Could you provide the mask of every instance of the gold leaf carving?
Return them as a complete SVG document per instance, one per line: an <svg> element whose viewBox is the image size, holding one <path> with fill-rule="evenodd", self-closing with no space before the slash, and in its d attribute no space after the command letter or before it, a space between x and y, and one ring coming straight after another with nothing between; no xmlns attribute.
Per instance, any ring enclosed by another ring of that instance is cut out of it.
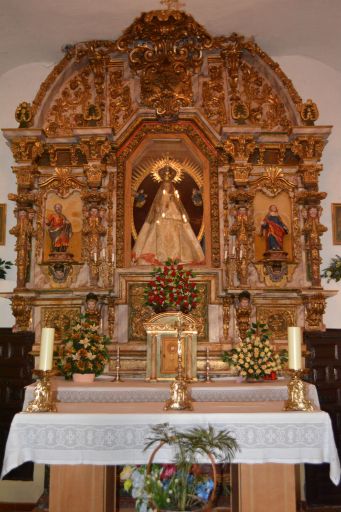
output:
<svg viewBox="0 0 341 512"><path fill-rule="evenodd" d="M109 70L109 95L110 101L109 106L110 124L114 129L117 132L131 115L133 111L130 88L128 84L124 84L123 79L123 66L117 66Z"/></svg>
<svg viewBox="0 0 341 512"><path fill-rule="evenodd" d="M269 329L272 334L273 338L278 339L287 339L287 330L288 326L297 325L297 318L296 311L295 307L290 306L282 307L274 307L273 305L270 307L257 307L257 318L258 322L264 323L268 325Z"/></svg>
<svg viewBox="0 0 341 512"><path fill-rule="evenodd" d="M128 28L117 42L117 46L120 51L128 52L130 67L140 76L141 84L141 99L144 105L156 109L157 114L169 116L177 114L180 107L192 105L192 86L191 81L192 73L200 70L202 63L202 50L211 46L211 38L204 28L200 25L189 15L180 11L152 11L143 14Z"/></svg>
<svg viewBox="0 0 341 512"><path fill-rule="evenodd" d="M203 108L205 115L216 130L219 131L221 127L227 124L227 119L225 103L225 98L223 74L223 66L216 64L209 66L209 80L205 81L202 86Z"/></svg>
<svg viewBox="0 0 341 512"><path fill-rule="evenodd" d="M260 126L264 129L273 129L279 126L286 129L290 129L292 124L289 120L284 105L275 93L273 88L255 69L245 62L240 65L242 78L241 93L241 98L245 103L249 111L249 117L248 119L251 124Z"/></svg>
<svg viewBox="0 0 341 512"><path fill-rule="evenodd" d="M48 190L56 190L61 196L65 196L69 191L75 188L79 189L85 186L76 178L72 176L72 171L68 168L56 168L53 176L45 180L40 184L41 188L45 188Z"/></svg>
<svg viewBox="0 0 341 512"><path fill-rule="evenodd" d="M81 311L80 307L46 307L42 309L42 327L51 327L55 328L55 336L57 341L61 341L67 331L73 323L79 321Z"/></svg>
<svg viewBox="0 0 341 512"><path fill-rule="evenodd" d="M90 71L88 66L78 74L72 77L64 88L50 109L46 117L46 132L51 136L62 134L71 134L73 127L81 126L84 124L83 117L86 112L89 103L93 103L96 101L92 97L91 89L89 81Z"/></svg>
<svg viewBox="0 0 341 512"><path fill-rule="evenodd" d="M283 190L292 190L295 186L294 184L285 178L282 169L278 167L268 167L262 176L253 182L253 187L257 188L261 188L265 193L267 192L274 196L275 196Z"/></svg>

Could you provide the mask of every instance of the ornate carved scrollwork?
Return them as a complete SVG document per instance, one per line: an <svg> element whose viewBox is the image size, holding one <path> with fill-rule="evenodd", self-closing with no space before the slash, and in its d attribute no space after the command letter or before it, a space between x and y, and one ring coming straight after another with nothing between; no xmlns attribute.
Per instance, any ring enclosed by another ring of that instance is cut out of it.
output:
<svg viewBox="0 0 341 512"><path fill-rule="evenodd" d="M57 191L59 195L63 197L68 194L72 190L77 189L81 189L85 186L80 180L72 175L72 171L68 168L55 168L54 175L46 179L42 180L40 186L42 189L53 190Z"/></svg>
<svg viewBox="0 0 341 512"><path fill-rule="evenodd" d="M236 310L236 316L237 324L239 335L242 340L245 339L247 331L250 327L251 315L251 297L249 292L244 291L239 294L238 299L235 306Z"/></svg>
<svg viewBox="0 0 341 512"><path fill-rule="evenodd" d="M171 116L178 113L180 108L191 105L193 100L191 78L193 73L200 70L203 58L202 51L211 47L212 41L211 37L202 26L197 23L191 16L181 11L170 11L152 11L141 15L123 34L117 41L117 48L121 51L129 54L129 65L140 76L141 84L141 99L144 105L156 109L157 114L163 116Z"/></svg>
<svg viewBox="0 0 341 512"><path fill-rule="evenodd" d="M295 307L289 305L284 307L278 306L268 305L270 306L263 306L257 307L257 319L259 322L267 324L272 335L275 339L283 340L287 340L287 330L288 326L297 325L297 317Z"/></svg>
<svg viewBox="0 0 341 512"><path fill-rule="evenodd" d="M16 322L13 328L13 332L27 331L31 330L32 326L32 321L31 317L32 313L32 304L30 298L19 295L13 295L11 299L11 304L13 315L16 320Z"/></svg>
<svg viewBox="0 0 341 512"><path fill-rule="evenodd" d="M9 232L17 238L15 247L17 254L16 262L17 268L17 287L20 289L25 287L29 274L29 269L31 249L31 242L32 238L36 233L33 227L33 222L34 212L31 210L22 208L17 211L17 225L11 228Z"/></svg>
<svg viewBox="0 0 341 512"><path fill-rule="evenodd" d="M255 229L253 219L253 215L249 212L247 203L239 205L234 213L234 221L230 229L230 234L235 236L235 242L236 268L239 281L241 285L246 285L248 280L248 269L250 261L250 256L252 255L253 239L253 233Z"/></svg>
<svg viewBox="0 0 341 512"><path fill-rule="evenodd" d="M228 340L230 324L231 308L233 304L234 300L232 296L226 296L224 297L223 298L223 305L222 303L223 311L223 337L225 342Z"/></svg>
<svg viewBox="0 0 341 512"><path fill-rule="evenodd" d="M45 307L41 309L42 319L42 327L46 326L55 328L55 337L57 341L61 341L63 338L67 330L70 329L71 325L79 321L81 311L80 307Z"/></svg>
<svg viewBox="0 0 341 512"><path fill-rule="evenodd" d="M30 103L26 102L21 102L16 109L15 114L15 118L18 123L19 123L19 128L26 128L30 126L31 125L32 117L32 107Z"/></svg>
<svg viewBox="0 0 341 512"><path fill-rule="evenodd" d="M321 286L320 267L321 260L320 255L320 251L322 247L320 238L327 228L320 223L321 208L317 205L313 204L306 207L303 211L304 224L302 232L305 236L305 243L308 260L308 274L311 280L313 286Z"/></svg>
<svg viewBox="0 0 341 512"><path fill-rule="evenodd" d="M306 329L311 330L317 331L326 329L323 323L323 314L325 313L326 305L326 299L322 293L316 294L304 297L306 328Z"/></svg>
<svg viewBox="0 0 341 512"><path fill-rule="evenodd" d="M223 67L217 63L209 63L209 80L203 82L202 91L202 100L203 98L202 107L206 116L214 128L219 131L221 127L227 124L227 118L225 102Z"/></svg>

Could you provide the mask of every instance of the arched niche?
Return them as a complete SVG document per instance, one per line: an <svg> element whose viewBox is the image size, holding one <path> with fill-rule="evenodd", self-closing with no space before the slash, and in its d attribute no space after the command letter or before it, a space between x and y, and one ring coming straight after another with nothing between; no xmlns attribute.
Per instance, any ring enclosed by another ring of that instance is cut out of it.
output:
<svg viewBox="0 0 341 512"><path fill-rule="evenodd" d="M150 175L152 165L158 162L168 155L171 155L171 160L178 164L184 174L176 186L180 193L180 197L188 214L194 232L203 247L205 258L203 264L210 267L212 263L211 250L212 246L211 237L212 228L210 203L212 198L210 192L211 174L210 162L205 155L185 133L174 134L160 131L162 132L155 134L148 134L126 160L125 165L125 191L124 266L129 267L131 263L132 242L138 234L158 189L159 183L155 182ZM139 219L138 210L134 205L134 194L143 187L147 195L146 202L146 211L141 215L142 219ZM201 190L202 200L202 206L195 206L192 199L192 193L194 188ZM215 225L214 230L219 229Z"/></svg>

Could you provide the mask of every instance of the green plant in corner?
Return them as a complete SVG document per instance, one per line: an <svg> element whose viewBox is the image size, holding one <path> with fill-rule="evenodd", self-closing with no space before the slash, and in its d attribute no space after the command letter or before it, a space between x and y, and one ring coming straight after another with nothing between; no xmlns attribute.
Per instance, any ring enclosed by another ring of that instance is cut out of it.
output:
<svg viewBox="0 0 341 512"><path fill-rule="evenodd" d="M10 261L7 261L0 258L0 279L6 279L7 270L9 270L13 265L14 264Z"/></svg>
<svg viewBox="0 0 341 512"><path fill-rule="evenodd" d="M328 283L332 280L334 280L337 282L341 280L341 257L337 255L336 256L332 258L330 263L329 266L322 270L321 277L326 278Z"/></svg>

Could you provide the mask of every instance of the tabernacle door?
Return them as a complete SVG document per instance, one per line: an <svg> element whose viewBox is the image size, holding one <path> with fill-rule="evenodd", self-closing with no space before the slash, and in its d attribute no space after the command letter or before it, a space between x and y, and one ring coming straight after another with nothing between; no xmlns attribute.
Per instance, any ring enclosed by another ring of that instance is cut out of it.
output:
<svg viewBox="0 0 341 512"><path fill-rule="evenodd" d="M147 334L147 357L146 380L156 381L159 380L172 380L177 376L178 360L178 337L180 336L181 343L183 370L187 380L196 380L197 364L197 332L194 319L191 315L178 312L166 312L155 315L149 322L144 324Z"/></svg>

